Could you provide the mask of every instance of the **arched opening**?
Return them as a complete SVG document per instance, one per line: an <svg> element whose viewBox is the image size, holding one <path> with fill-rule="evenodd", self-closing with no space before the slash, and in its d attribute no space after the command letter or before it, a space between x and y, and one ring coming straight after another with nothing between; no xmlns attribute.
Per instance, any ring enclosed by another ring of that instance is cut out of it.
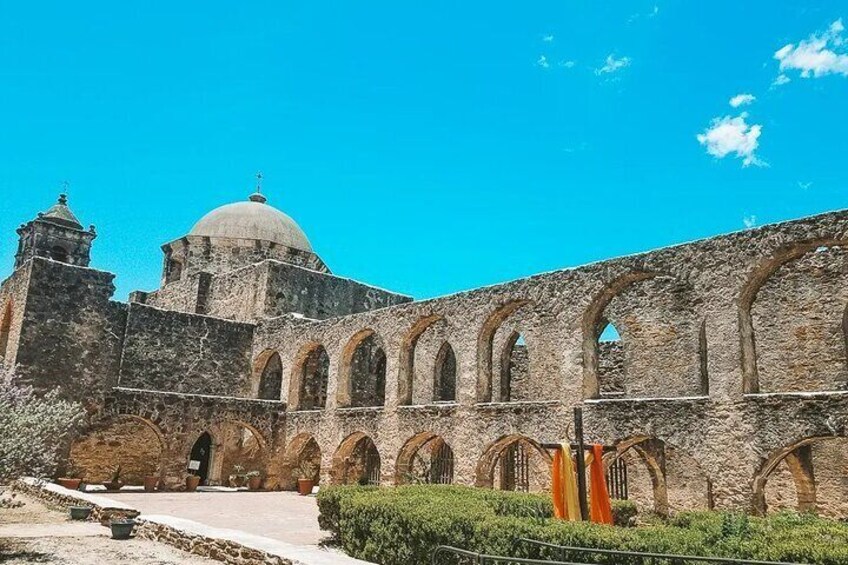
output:
<svg viewBox="0 0 848 565"><path fill-rule="evenodd" d="M476 486L515 491L532 492L542 491L550 488L550 472L551 456L536 442L522 435L509 435L501 438L489 446L483 454L477 466Z"/></svg>
<svg viewBox="0 0 848 565"><path fill-rule="evenodd" d="M2 319L0 319L0 358L6 359L11 330L12 314L12 302L10 299L3 309Z"/></svg>
<svg viewBox="0 0 848 565"><path fill-rule="evenodd" d="M848 387L848 355L846 351L846 306L848 302L848 272L844 269L848 258L848 248L843 244L820 242L797 245L782 251L756 268L742 292L740 303L740 328L743 346L744 391L769 393L780 392L810 392L844 390Z"/></svg>
<svg viewBox="0 0 848 565"><path fill-rule="evenodd" d="M387 359L381 340L372 330L363 330L354 337L345 349L342 361L339 391L339 405L343 407L361 407L382 406L385 401L385 390Z"/></svg>
<svg viewBox="0 0 848 565"><path fill-rule="evenodd" d="M142 485L146 476L156 476L162 478L163 469L162 460L165 447L161 431L155 424L146 419L136 416L120 415L98 424L73 442L70 449L70 462L73 467L87 483L97 484L110 480L120 466L119 480L128 485Z"/></svg>
<svg viewBox="0 0 848 565"><path fill-rule="evenodd" d="M321 345L313 345L301 363L295 370L300 372L295 382L298 386L297 400L293 405L299 410L312 410L326 408L326 402L330 360L325 348Z"/></svg>
<svg viewBox="0 0 848 565"><path fill-rule="evenodd" d="M814 513L831 518L842 519L848 517L848 444L848 438L838 437L815 437L802 440L775 452L764 462L754 479L754 511L761 515L774 511L789 510Z"/></svg>
<svg viewBox="0 0 848 565"><path fill-rule="evenodd" d="M258 393L258 398L265 400L281 400L282 372L282 361L280 356L277 352L273 352L268 358L262 370L259 382Z"/></svg>
<svg viewBox="0 0 848 565"><path fill-rule="evenodd" d="M431 432L422 432L407 441L399 454L396 466L396 484L449 484L453 483L454 463L454 455L450 446L445 442L443 438Z"/></svg>
<svg viewBox="0 0 848 565"><path fill-rule="evenodd" d="M285 464L288 469L291 480L283 487L292 489L296 487L298 478L312 480L314 485L318 485L320 481L321 459L321 449L312 434L302 433L293 438L286 451Z"/></svg>
<svg viewBox="0 0 848 565"><path fill-rule="evenodd" d="M524 336L517 331L512 331L506 341L501 354L500 371L500 389L499 400L503 402L522 399L527 396L517 394L522 384L526 383L529 373L529 357L528 350Z"/></svg>
<svg viewBox="0 0 848 565"><path fill-rule="evenodd" d="M331 477L334 484L380 485L381 461L376 445L370 437L361 432L355 432L342 442L333 457L333 466L331 472Z"/></svg>
<svg viewBox="0 0 848 565"><path fill-rule="evenodd" d="M61 246L55 245L50 250L50 258L56 261L64 263L69 263L69 258L67 250Z"/></svg>
<svg viewBox="0 0 848 565"><path fill-rule="evenodd" d="M522 307L531 303L527 300L521 299L506 302L496 309L485 321L478 337L478 365L477 398L478 402L491 402L493 398L494 361L493 355L495 336L505 320ZM498 396L500 396L500 387L498 387Z"/></svg>
<svg viewBox="0 0 848 565"><path fill-rule="evenodd" d="M625 395L624 382L624 349L621 337L615 325L603 319L597 340L598 352L598 375L601 398L619 397Z"/></svg>
<svg viewBox="0 0 848 565"><path fill-rule="evenodd" d="M457 363L455 354L451 345L446 340L440 348L437 354L436 358L434 374L434 388L433 397L435 401L440 402L456 401L456 391Z"/></svg>
<svg viewBox="0 0 848 565"><path fill-rule="evenodd" d="M411 328L401 343L399 365L400 372L398 382L398 404L403 405L413 404L414 390L416 348L422 335L436 323L442 321L443 317L437 314L432 314L419 319Z"/></svg>
<svg viewBox="0 0 848 565"><path fill-rule="evenodd" d="M213 441L211 465L208 475L208 484L225 485L237 487L242 486L247 483L247 473L258 473L263 479L267 478L268 462L268 452L264 438L255 428L242 422L233 420L228 420L214 425L211 430Z"/></svg>
<svg viewBox="0 0 848 565"><path fill-rule="evenodd" d="M212 436L207 432L203 432L194 443L189 454L188 469L189 473L193 474L200 477L200 482L203 486L209 484L211 463L212 459L213 443Z"/></svg>
<svg viewBox="0 0 848 565"><path fill-rule="evenodd" d="M701 395L704 387L702 374L706 352L702 338L702 324L696 309L698 301L691 283L671 275L637 271L622 276L607 284L595 297L584 313L582 327L583 332L584 398L597 398L601 396L602 355L606 355L603 369L618 376L606 379L614 394L633 398L662 396L667 397ZM616 345L609 345L600 339L611 323L619 339Z"/></svg>
<svg viewBox="0 0 848 565"><path fill-rule="evenodd" d="M635 503L641 512L650 511L662 516L684 511L702 510L711 509L713 505L711 483L698 462L690 455L684 451L659 439L645 436L637 436L618 443L616 453L605 461L608 467L617 460L627 468L627 487L628 499Z"/></svg>
<svg viewBox="0 0 848 565"><path fill-rule="evenodd" d="M181 261L174 259L168 259L166 265L165 283L168 283L178 281L182 278L183 265Z"/></svg>

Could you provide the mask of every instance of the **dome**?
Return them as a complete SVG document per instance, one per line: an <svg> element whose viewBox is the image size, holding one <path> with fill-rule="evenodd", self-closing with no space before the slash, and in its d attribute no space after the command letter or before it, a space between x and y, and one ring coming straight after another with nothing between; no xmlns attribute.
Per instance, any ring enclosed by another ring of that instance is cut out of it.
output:
<svg viewBox="0 0 848 565"><path fill-rule="evenodd" d="M265 196L255 192L248 201L228 204L215 209L203 216L190 231L189 236L203 236L213 238L230 238L268 241L303 251L312 253L313 249L305 234L293 219L266 203Z"/></svg>

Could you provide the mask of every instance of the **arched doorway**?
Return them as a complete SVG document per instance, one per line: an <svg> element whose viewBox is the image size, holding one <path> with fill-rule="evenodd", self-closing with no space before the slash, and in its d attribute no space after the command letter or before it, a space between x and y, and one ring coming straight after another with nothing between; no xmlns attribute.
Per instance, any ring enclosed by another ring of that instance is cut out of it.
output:
<svg viewBox="0 0 848 565"><path fill-rule="evenodd" d="M485 450L478 463L476 485L504 490L531 492L543 491L550 488L550 471L551 457L537 442L525 436L515 434L505 436L494 442Z"/></svg>
<svg viewBox="0 0 848 565"><path fill-rule="evenodd" d="M258 393L258 398L265 400L281 400L282 370L282 363L280 355L274 351L267 360L262 370L259 382Z"/></svg>
<svg viewBox="0 0 848 565"><path fill-rule="evenodd" d="M379 452L373 440L362 432L353 433L341 443L334 456L331 476L334 484L380 485L381 476L381 461Z"/></svg>
<svg viewBox="0 0 848 565"><path fill-rule="evenodd" d="M454 465L454 455L453 451L443 438L431 432L422 432L409 439L402 448L396 464L396 484L449 484L453 483Z"/></svg>
<svg viewBox="0 0 848 565"><path fill-rule="evenodd" d="M338 395L338 402L341 407L362 407L383 406L385 399L385 392L387 361L385 350L382 341L373 330L362 330L351 339L346 347L342 357Z"/></svg>
<svg viewBox="0 0 848 565"><path fill-rule="evenodd" d="M454 350L450 343L445 341L439 349L436 359L434 373L434 390L433 397L436 402L448 402L456 400L456 390L457 362Z"/></svg>
<svg viewBox="0 0 848 565"><path fill-rule="evenodd" d="M208 432L204 432L195 442L192 447L189 458L188 467L189 473L200 476L202 486L208 484L210 470L212 457L213 441L212 437Z"/></svg>
<svg viewBox="0 0 848 565"><path fill-rule="evenodd" d="M298 479L311 479L316 486L320 483L321 459L321 450L315 438L310 433L301 433L293 438L286 451L285 462L287 481L282 488L296 489Z"/></svg>

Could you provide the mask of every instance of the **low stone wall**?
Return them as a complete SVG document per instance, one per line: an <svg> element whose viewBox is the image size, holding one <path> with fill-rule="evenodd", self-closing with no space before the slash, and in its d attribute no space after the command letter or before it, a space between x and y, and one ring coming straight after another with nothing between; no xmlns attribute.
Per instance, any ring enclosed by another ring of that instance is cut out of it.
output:
<svg viewBox="0 0 848 565"><path fill-rule="evenodd" d="M66 512L69 506L90 506L92 510L91 517L104 525L108 525L111 520L131 518L137 517L140 513L136 509L104 497L65 488L57 484L51 483L44 480L26 477L15 481L11 486L12 490L35 497L42 501L48 506Z"/></svg>

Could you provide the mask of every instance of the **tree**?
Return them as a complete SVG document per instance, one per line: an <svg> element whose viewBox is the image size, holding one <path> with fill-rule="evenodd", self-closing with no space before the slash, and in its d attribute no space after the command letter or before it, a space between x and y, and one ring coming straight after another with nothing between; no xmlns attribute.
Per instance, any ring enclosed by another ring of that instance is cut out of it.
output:
<svg viewBox="0 0 848 565"><path fill-rule="evenodd" d="M22 386L15 383L12 370L0 367L0 485L21 476L49 477L55 473L62 453L67 446L73 433L83 420L85 413L81 404L61 399L56 389L43 394L37 394L31 386Z"/></svg>

